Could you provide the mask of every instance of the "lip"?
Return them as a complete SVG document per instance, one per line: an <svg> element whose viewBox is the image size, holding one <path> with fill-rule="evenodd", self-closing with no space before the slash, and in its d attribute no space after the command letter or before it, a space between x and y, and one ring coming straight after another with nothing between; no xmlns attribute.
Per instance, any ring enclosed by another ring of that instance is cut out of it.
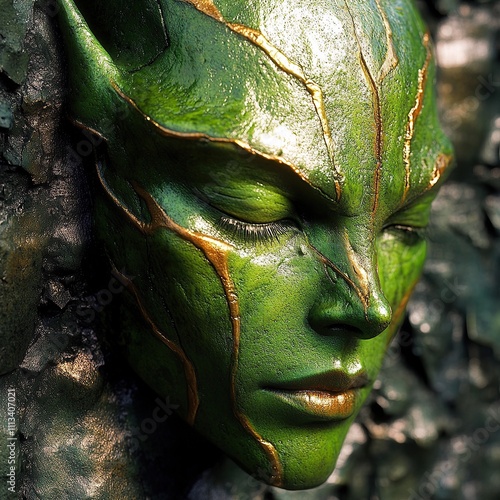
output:
<svg viewBox="0 0 500 500"><path fill-rule="evenodd" d="M360 389L368 384L368 377L366 373L362 372L355 375L350 375L341 371L330 371L298 379L279 383L274 386L265 388L282 401L299 411L319 420L338 421L347 419L354 414L360 394Z"/></svg>

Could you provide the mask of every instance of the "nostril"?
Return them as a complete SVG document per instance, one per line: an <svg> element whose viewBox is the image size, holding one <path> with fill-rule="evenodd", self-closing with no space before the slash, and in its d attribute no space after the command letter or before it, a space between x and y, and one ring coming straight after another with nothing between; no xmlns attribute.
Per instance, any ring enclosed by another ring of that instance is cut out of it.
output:
<svg viewBox="0 0 500 500"><path fill-rule="evenodd" d="M380 290L370 295L366 303L351 295L348 301L337 297L328 304L322 303L314 305L309 312L308 321L311 328L319 334L325 336L335 336L347 338L368 339L374 338L384 332L390 324L392 319L392 312L390 304Z"/></svg>
<svg viewBox="0 0 500 500"><path fill-rule="evenodd" d="M390 322L384 323L379 322L371 324L366 321L359 327L345 323L325 326L325 327L321 329L321 334L327 336L331 336L346 337L362 339L370 339L375 337L381 333L386 329Z"/></svg>
<svg viewBox="0 0 500 500"><path fill-rule="evenodd" d="M345 335L361 337L364 335L361 330L355 326L347 324L339 324L337 325L332 325L327 327L328 334L333 335Z"/></svg>

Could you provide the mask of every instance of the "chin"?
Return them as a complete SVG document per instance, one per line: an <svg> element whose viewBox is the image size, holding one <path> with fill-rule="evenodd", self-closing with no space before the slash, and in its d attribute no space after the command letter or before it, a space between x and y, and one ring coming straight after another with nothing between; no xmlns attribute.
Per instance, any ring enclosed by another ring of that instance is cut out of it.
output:
<svg viewBox="0 0 500 500"><path fill-rule="evenodd" d="M329 470L329 472L325 474L311 476L297 477L287 480L279 487L286 490L306 490L315 488L320 486L325 483L330 476L334 469L333 465Z"/></svg>
<svg viewBox="0 0 500 500"><path fill-rule="evenodd" d="M284 464L284 472L282 484L279 487L286 490L305 490L315 488L324 484L334 471L339 454L327 458L319 457L318 460L311 460L310 463L301 463Z"/></svg>
<svg viewBox="0 0 500 500"><path fill-rule="evenodd" d="M264 483L287 490L305 490L315 488L325 483L334 471L351 419L335 425L315 424L297 429L283 429L281 435L273 437L282 472L278 479L269 475L268 464L261 462L260 457L252 457L252 460L246 461L241 455L234 458L246 472L256 479Z"/></svg>

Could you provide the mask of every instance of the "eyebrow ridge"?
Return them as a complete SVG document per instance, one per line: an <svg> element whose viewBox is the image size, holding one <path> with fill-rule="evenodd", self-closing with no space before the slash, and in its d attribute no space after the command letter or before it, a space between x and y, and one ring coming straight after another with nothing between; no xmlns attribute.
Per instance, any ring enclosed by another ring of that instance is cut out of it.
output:
<svg viewBox="0 0 500 500"><path fill-rule="evenodd" d="M170 129L157 122L142 110L119 86L114 80L110 80L111 85L120 98L130 105L136 111L162 135L168 137L172 137L190 140L207 141L211 143L220 143L231 144L255 156L286 166L304 182L319 193L328 200L335 203L335 200L319 187L313 184L297 166L275 155L268 154L256 149L246 142L239 139L233 139L225 137L216 137L200 132L181 132Z"/></svg>

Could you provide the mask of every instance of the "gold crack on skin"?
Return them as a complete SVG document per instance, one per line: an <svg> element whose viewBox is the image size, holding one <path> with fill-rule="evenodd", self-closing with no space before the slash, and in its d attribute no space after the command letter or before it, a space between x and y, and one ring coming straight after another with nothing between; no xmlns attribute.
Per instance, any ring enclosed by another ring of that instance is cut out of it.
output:
<svg viewBox="0 0 500 500"><path fill-rule="evenodd" d="M324 197L330 201L335 201L320 188L311 183L309 179L294 165L279 157L262 152L254 148L245 142L238 139L233 139L221 137L214 137L203 133L189 132L180 132L174 131L163 126L154 120L140 109L136 103L127 95L123 92L116 82L111 80L110 83L119 96L136 110L144 119L158 130L164 137L173 137L191 140L204 140L209 142L218 143L232 144L255 156L281 164L289 168L304 182L317 191Z"/></svg>
<svg viewBox="0 0 500 500"><path fill-rule="evenodd" d="M107 194L116 205L124 212L127 217L141 232L146 233L149 229L149 225L141 221L125 207L122 203L114 194L103 177L99 163L97 161L96 165L96 169L99 180L103 188Z"/></svg>
<svg viewBox="0 0 500 500"><path fill-rule="evenodd" d="M443 174L450 164L453 158L453 155L442 153L440 153L437 158L429 185L427 188L427 190L433 187L439 180Z"/></svg>
<svg viewBox="0 0 500 500"><path fill-rule="evenodd" d="M359 263L357 254L353 248L348 236L347 230L344 230L343 236L348 259L354 272L358 279L360 293L362 298L361 299L363 303L366 318L368 321L368 309L370 301L370 289L367 272Z"/></svg>
<svg viewBox="0 0 500 500"><path fill-rule="evenodd" d="M336 271L333 270L331 266L328 266L325 262L321 262L323 263L324 270L331 283L334 285L336 285L337 280L337 276ZM334 277L332 276L331 271L333 271L334 275Z"/></svg>
<svg viewBox="0 0 500 500"><path fill-rule="evenodd" d="M415 100L415 104L408 113L408 121L405 133L403 153L403 159L405 167L405 184L402 202L404 202L409 192L411 180L411 145L415 130L415 124L422 110L425 91L427 80L429 65L431 60L432 54L430 46L430 37L428 32L423 35L423 45L426 50L426 58L422 68L418 72L418 81L417 92Z"/></svg>
<svg viewBox="0 0 500 500"><path fill-rule="evenodd" d="M184 351L179 345L167 338L165 334L159 329L147 312L139 296L137 289L130 280L115 268L114 272L119 276L121 281L125 282L126 286L134 296L142 315L156 336L170 349L179 357L182 363L188 387L188 408L186 420L190 425L194 425L199 405L199 398L198 394L196 374L192 363L186 355Z"/></svg>
<svg viewBox="0 0 500 500"><path fill-rule="evenodd" d="M74 126L86 130L100 138L101 140L106 141L107 139L99 132L91 127L88 126L84 124L80 121L70 116L68 118L70 122L72 122Z"/></svg>
<svg viewBox="0 0 500 500"><path fill-rule="evenodd" d="M395 51L393 40L393 35L391 27L388 19L386 14L381 5L380 0L375 0L379 11L382 17L386 33L387 50L386 57L382 66L379 72L378 81L380 85L389 73L398 66L399 60Z"/></svg>
<svg viewBox="0 0 500 500"><path fill-rule="evenodd" d="M358 296L363 305L365 312L367 308L366 299L362 291L358 286L347 274L343 272L334 264L310 243L308 242L308 247L315 252L318 257L320 261L323 265L328 278L331 280L330 276L328 275L327 268L330 268L336 273L345 281L347 285L353 289Z"/></svg>
<svg viewBox="0 0 500 500"><path fill-rule="evenodd" d="M314 106L322 128L324 141L334 170L334 179L337 201L339 201L342 193L341 187L344 177L335 161L335 147L331 133L324 103L324 99L322 90L319 85L307 77L299 65L291 61L280 51L272 45L262 33L245 26L237 24L228 23L227 26L234 31L247 39L263 50L280 69L296 78L305 86L313 101Z"/></svg>
<svg viewBox="0 0 500 500"><path fill-rule="evenodd" d="M194 6L198 10L220 22L224 23L225 21L221 13L217 7L212 0L182 0Z"/></svg>
<svg viewBox="0 0 500 500"><path fill-rule="evenodd" d="M433 170L431 174L431 178L427 186L423 187L422 191L416 193L412 196L405 200L407 205L408 205L417 198L425 193L438 183L441 178L445 173L454 159L454 155L446 153L440 153L437 157Z"/></svg>
<svg viewBox="0 0 500 500"><path fill-rule="evenodd" d="M372 222L374 225L375 215L378 207L380 186L380 182L382 167L382 141L383 137L382 132L381 106L378 86L369 69L362 51L360 41L357 34L355 21L348 5L347 0L343 0L352 22L353 30L358 47L358 51L360 63L362 69L372 94L373 100L373 108L375 125L376 129L375 146L376 166L374 176L374 199L371 212L372 218Z"/></svg>
<svg viewBox="0 0 500 500"><path fill-rule="evenodd" d="M360 50L360 56L363 69L370 83L374 100L373 106L374 108L374 116L376 127L376 135L375 152L377 161L375 169L374 180L374 199L372 207L372 221L374 224L375 215L378 208L380 189L380 185L382 166L382 126L380 101L377 87L370 73L363 55Z"/></svg>
<svg viewBox="0 0 500 500"><path fill-rule="evenodd" d="M211 0L183 0L191 4L198 10L224 24L231 30L248 40L263 51L274 63L278 68L294 77L302 83L311 96L316 112L322 128L324 141L331 161L333 166L335 186L337 201L341 199L341 185L344 181L344 177L335 161L335 145L332 137L324 104L324 99L322 90L319 85L307 77L299 64L293 62L282 52L278 49L259 31L237 23L230 23L225 20L220 12Z"/></svg>
<svg viewBox="0 0 500 500"><path fill-rule="evenodd" d="M134 296L143 317L150 326L157 338L158 338L180 358L183 367L188 389L188 407L186 419L189 424L194 424L199 404L196 375L193 365L181 347L167 337L156 325L145 309L140 298L136 288L128 278L117 270L113 263L114 271L126 285ZM113 201L126 215L143 234L149 234L154 231L153 227L138 220L116 197L105 181L97 164L97 171L98 177L105 191Z"/></svg>

